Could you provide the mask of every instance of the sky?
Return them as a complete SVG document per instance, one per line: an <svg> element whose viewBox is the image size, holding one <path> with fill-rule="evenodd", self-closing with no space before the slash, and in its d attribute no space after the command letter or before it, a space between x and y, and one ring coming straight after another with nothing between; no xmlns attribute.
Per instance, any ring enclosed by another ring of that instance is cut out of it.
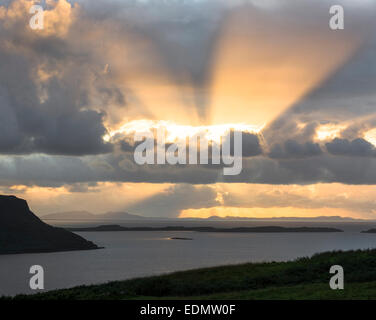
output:
<svg viewBox="0 0 376 320"><path fill-rule="evenodd" d="M40 1L26 0L1 0L0 9L0 193L16 195L27 200L36 214L86 210L95 213L122 211L146 216L183 217L236 216L248 217L313 216L338 216L376 219L376 188L376 58L376 3L370 0L251 0L247 1L201 0L170 1L126 0L48 0L40 2L44 9L44 29L35 31L29 27L30 7ZM168 131L168 144L180 137L197 132L205 132L216 139L229 127L243 132L243 169L240 175L224 176L222 165L137 165L134 160L133 133L162 128ZM329 27L329 7L339 4L345 8L345 29L333 31Z"/></svg>

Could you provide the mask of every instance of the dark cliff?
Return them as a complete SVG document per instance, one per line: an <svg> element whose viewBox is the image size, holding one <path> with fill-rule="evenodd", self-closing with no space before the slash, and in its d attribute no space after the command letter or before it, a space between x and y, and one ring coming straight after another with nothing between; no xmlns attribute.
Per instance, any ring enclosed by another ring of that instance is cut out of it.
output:
<svg viewBox="0 0 376 320"><path fill-rule="evenodd" d="M13 196L0 196L0 254L27 253L48 252L63 251L80 250L97 249L98 247L93 243L73 233L63 229L51 226L43 222L31 212L26 201Z"/></svg>

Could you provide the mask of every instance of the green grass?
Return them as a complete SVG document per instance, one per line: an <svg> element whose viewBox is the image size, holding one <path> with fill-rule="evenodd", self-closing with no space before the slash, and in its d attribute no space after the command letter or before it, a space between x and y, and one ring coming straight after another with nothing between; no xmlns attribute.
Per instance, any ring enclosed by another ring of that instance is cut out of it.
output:
<svg viewBox="0 0 376 320"><path fill-rule="evenodd" d="M14 299L33 299L37 300L52 299L85 299L198 299L202 300L207 299L372 299L376 298L376 250L357 251L337 252L328 252L315 255L310 258L301 258L295 261L287 262L255 263L200 269L174 273L166 275L112 282L100 285L84 286L27 296L22 294ZM332 265L340 265L344 268L345 276L345 290L331 290L328 283L331 276L328 271Z"/></svg>
<svg viewBox="0 0 376 320"><path fill-rule="evenodd" d="M163 297L163 299L170 300L188 299L191 300L356 300L372 300L376 299L376 280L375 282L357 283L351 283L346 286L344 290L331 290L327 283L323 284L306 284L293 286L273 287L265 289L228 292L214 294L210 295L186 297ZM155 299L155 297L139 297L136 299Z"/></svg>

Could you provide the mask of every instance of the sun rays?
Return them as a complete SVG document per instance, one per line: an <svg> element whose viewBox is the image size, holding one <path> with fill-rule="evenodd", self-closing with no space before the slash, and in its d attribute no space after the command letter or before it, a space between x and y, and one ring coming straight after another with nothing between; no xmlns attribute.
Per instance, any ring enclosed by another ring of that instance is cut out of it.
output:
<svg viewBox="0 0 376 320"><path fill-rule="evenodd" d="M121 59L123 52L127 52L130 57L136 57L139 49L147 50L149 59L144 59L142 52L131 75L139 73L142 75L123 80L128 89L128 102L126 117L117 114L118 122L106 124L109 132L105 137L106 141L120 132L146 126L153 127L163 125L169 128L171 139L175 136L197 131L210 128L211 133L222 134L225 127L242 128L246 131L259 131L323 83L351 58L364 41L363 35L356 32L334 33L327 26L327 22L313 29L310 21L303 21L299 19L285 20L269 14L268 10L260 10L247 6L239 6L223 13L216 29L205 30L205 35L199 35L196 45L201 48L196 59L190 58L195 52L195 39L190 39L191 48L180 47L178 43L173 43L159 35L155 35L165 46L143 34L133 34L127 38L137 40L135 48L129 49L127 43L118 46L115 53L111 47L106 48L113 62L113 76L121 79L123 73L129 75L127 63ZM281 37L275 38L275 30L280 30ZM186 55L186 60L175 58ZM327 19L327 16L318 18ZM205 41L210 43L203 45Z"/></svg>

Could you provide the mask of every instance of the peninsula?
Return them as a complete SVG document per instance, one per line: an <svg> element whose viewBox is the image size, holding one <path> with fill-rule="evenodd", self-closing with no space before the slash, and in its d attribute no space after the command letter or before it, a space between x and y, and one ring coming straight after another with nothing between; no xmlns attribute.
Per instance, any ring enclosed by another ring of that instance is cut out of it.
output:
<svg viewBox="0 0 376 320"><path fill-rule="evenodd" d="M80 236L64 229L51 226L41 221L34 213L30 211L29 207L26 201L13 196L0 196L0 254L34 253L64 251L98 249L98 246L91 242L86 240Z"/></svg>

